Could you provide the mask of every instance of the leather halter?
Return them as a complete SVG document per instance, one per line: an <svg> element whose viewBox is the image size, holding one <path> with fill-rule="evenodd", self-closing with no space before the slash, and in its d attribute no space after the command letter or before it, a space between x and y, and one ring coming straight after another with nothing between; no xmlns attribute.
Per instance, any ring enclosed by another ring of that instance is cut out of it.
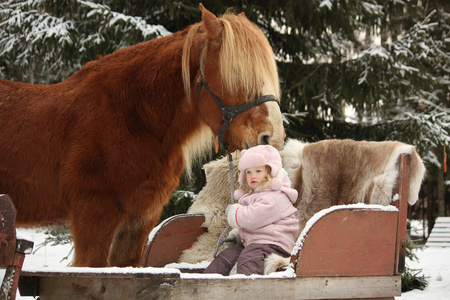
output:
<svg viewBox="0 0 450 300"><path fill-rule="evenodd" d="M204 81L202 72L200 71L199 81L198 86L198 99L200 102L200 93L203 85L218 105L222 113L223 117L223 124L219 132L218 136L219 142L224 149L228 151L227 147L223 143L223 137L227 128L234 117L243 112L251 108L259 105L265 102L270 101L274 101L278 103L277 99L272 95L265 95L254 99L250 101L238 106L226 105L223 102L223 100L213 93L206 82Z"/></svg>

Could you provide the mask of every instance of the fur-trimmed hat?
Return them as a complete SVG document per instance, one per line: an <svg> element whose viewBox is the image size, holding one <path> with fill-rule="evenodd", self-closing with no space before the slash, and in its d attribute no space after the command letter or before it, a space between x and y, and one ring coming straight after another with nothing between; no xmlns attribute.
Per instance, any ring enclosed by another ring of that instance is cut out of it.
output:
<svg viewBox="0 0 450 300"><path fill-rule="evenodd" d="M271 167L271 176L275 178L278 172L282 167L281 157L277 149L272 146L268 145L259 145L246 150L242 150L240 160L238 166L240 173L239 178L239 182L242 186L245 182L245 171L247 168L268 165Z"/></svg>

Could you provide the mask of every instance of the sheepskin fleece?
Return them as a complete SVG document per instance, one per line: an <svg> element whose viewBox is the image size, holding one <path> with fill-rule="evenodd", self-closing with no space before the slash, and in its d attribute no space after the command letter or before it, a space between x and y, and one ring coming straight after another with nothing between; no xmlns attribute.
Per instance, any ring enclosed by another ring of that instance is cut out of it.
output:
<svg viewBox="0 0 450 300"><path fill-rule="evenodd" d="M400 154L405 153L411 154L409 202L412 206L416 202L425 171L422 161L416 152L413 146L398 142L358 142L351 140L326 140L315 143L305 143L292 139L287 141L281 154L284 168L288 173L293 186L299 193L299 197L295 205L298 209L298 216L301 231L307 222L316 212L334 205L360 203L389 205L392 200L392 192L398 172L396 163ZM206 177L206 184L187 213L196 214L204 214L206 220L204 224L208 229L190 249L185 250L179 261L189 263L195 263L213 260L212 255L220 235L228 225L224 213L226 207L230 202L230 192L228 163L226 157L210 162L204 166ZM241 154L236 151L233 155L234 175L234 188L238 190L238 162ZM274 259L272 265L267 267L272 270L279 267L280 261Z"/></svg>

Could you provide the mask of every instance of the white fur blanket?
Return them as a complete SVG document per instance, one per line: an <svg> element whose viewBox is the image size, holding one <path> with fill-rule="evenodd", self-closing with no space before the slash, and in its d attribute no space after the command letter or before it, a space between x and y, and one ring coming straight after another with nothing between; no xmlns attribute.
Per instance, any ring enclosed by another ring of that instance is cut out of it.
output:
<svg viewBox="0 0 450 300"><path fill-rule="evenodd" d="M326 140L315 143L305 143L295 140L288 140L281 154L283 159L283 165L289 175L294 187L299 191L299 198L296 205L299 210L298 215L301 230L309 218L319 211L334 205L360 203L389 205L398 172L396 163L400 154L406 153L411 154L409 201L411 205L416 202L425 171L423 164L413 146L398 142L358 142L351 140ZM204 226L208 228L208 232L201 236L195 244L189 249L185 250L179 261L189 263L196 263L212 260L212 254L221 233L227 225L224 211L230 200L229 170L226 157L209 163L204 166L207 182L188 212L194 214L204 214L206 219ZM238 188L238 172L237 165L241 154L237 151L233 154L234 174L234 188Z"/></svg>

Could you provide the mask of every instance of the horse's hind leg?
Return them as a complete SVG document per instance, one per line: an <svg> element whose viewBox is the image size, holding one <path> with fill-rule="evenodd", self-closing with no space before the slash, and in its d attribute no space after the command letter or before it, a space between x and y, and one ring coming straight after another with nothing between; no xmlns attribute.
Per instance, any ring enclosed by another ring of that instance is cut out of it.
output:
<svg viewBox="0 0 450 300"><path fill-rule="evenodd" d="M133 215L128 217L126 221L119 227L114 237L111 247L110 254L108 260L109 266L119 266L117 267L132 266L137 267L143 250L144 245L152 228L154 227L158 219L157 217L150 218L148 215Z"/></svg>
<svg viewBox="0 0 450 300"><path fill-rule="evenodd" d="M80 267L107 267L107 259L114 234L122 220L119 210L105 205L104 202L91 200L87 205L80 205L72 207L71 218L71 230L75 249L73 266Z"/></svg>

